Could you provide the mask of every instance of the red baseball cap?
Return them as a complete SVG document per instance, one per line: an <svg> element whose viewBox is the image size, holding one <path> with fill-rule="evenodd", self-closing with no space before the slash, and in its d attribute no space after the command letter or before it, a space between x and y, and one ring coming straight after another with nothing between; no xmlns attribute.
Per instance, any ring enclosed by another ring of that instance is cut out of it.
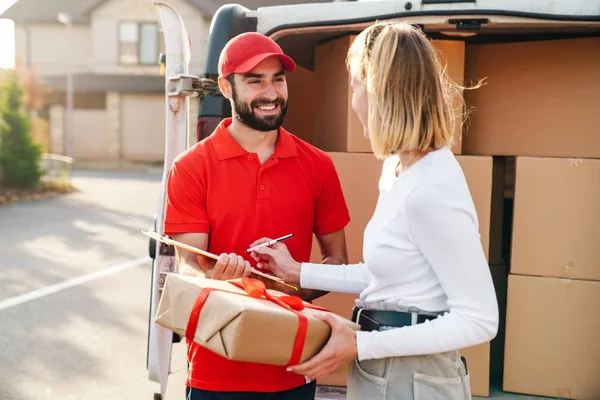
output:
<svg viewBox="0 0 600 400"><path fill-rule="evenodd" d="M285 55L280 47L276 42L264 35L254 32L247 32L239 35L231 39L225 46L221 52L218 67L219 76L226 78L233 73L239 73L243 74L249 72L265 59L269 57L278 57L282 63L284 70L291 72L295 70L296 64L289 56Z"/></svg>

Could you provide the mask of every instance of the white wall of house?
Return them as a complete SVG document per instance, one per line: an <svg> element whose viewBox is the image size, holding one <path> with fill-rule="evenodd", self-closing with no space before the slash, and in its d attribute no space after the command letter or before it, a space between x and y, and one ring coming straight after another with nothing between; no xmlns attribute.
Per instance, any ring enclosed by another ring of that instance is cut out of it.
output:
<svg viewBox="0 0 600 400"><path fill-rule="evenodd" d="M50 106L49 114L50 136L50 152L57 154L64 154L65 148L64 144L65 122L65 110L63 106L59 104L55 104Z"/></svg>
<svg viewBox="0 0 600 400"><path fill-rule="evenodd" d="M27 59L28 56L27 45L26 26L23 24L15 23L15 58L17 63L25 67Z"/></svg>
<svg viewBox="0 0 600 400"><path fill-rule="evenodd" d="M75 159L80 160L106 160L110 158L109 143L107 132L107 112L104 110L91 110L83 109L81 110L74 110L73 115L73 153Z"/></svg>
<svg viewBox="0 0 600 400"><path fill-rule="evenodd" d="M74 73L79 72L89 71L91 60L91 28L87 25L73 25L69 41L67 34L67 27L57 22L56 24L15 24L15 49L17 61L22 65L32 67L40 76L63 74L67 72L67 67L70 63Z"/></svg>
<svg viewBox="0 0 600 400"><path fill-rule="evenodd" d="M110 0L91 12L89 25L76 24L72 26L71 41L67 42L67 28L59 23L15 24L16 54L19 63L25 66L32 66L41 75L65 75L69 61L75 73L90 72L102 74L147 75L157 75L161 72L158 65L122 65L119 61L119 23L123 21L159 23L157 11L151 0ZM122 93L117 90L107 94L106 109L75 109L73 116L74 134L73 149L75 158L79 160L112 160L120 158L133 161L151 161L162 160L164 156L165 94L138 94ZM210 23L199 10L184 0L169 0L169 2L182 16L191 41L190 74L203 74ZM65 120L66 114L64 105L55 104L50 108L50 120L51 152L62 153L64 148ZM196 143L196 122L199 104L199 99L190 99L190 114L189 145Z"/></svg>
<svg viewBox="0 0 600 400"><path fill-rule="evenodd" d="M165 98L161 95L150 95L122 94L121 99L121 152L124 159L132 161L155 161L164 159L165 143L164 133L166 121L165 116Z"/></svg>
<svg viewBox="0 0 600 400"><path fill-rule="evenodd" d="M165 97L160 95L135 94L111 92L107 94L106 109L75 109L73 114L74 136L73 150L75 159L81 161L109 161L121 158L130 161L158 161L164 159L165 143ZM52 142L54 152L62 153L64 144L63 139L66 114L63 106L58 105L53 107L51 122L54 132ZM196 144L196 132L199 98L191 98L190 102L188 147Z"/></svg>
<svg viewBox="0 0 600 400"><path fill-rule="evenodd" d="M121 65L119 61L119 25L120 21L143 22L158 22L159 20L156 9L151 0L113 0L104 4L94 11L91 16L93 59L93 70L98 73L147 74L153 75L158 74L159 70L156 65ZM201 73L204 67L205 51L207 44L207 39L210 23L197 9L185 1L181 0L170 0L169 2L182 16L192 42L193 49L190 64L191 73Z"/></svg>

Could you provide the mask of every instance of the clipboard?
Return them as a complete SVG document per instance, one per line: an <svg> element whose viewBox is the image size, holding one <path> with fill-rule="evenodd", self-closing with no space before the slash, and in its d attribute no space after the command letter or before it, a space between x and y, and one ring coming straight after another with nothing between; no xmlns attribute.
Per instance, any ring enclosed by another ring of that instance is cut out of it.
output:
<svg viewBox="0 0 600 400"><path fill-rule="evenodd" d="M184 249L206 257L214 260L218 260L219 256L209 252L186 244L181 242L176 241L170 238L166 235L162 235L158 234L155 230L142 230L143 234L160 242L165 244L170 245ZM282 279L273 275L268 274L251 267L251 271L252 273L294 289L298 291L297 287L287 283Z"/></svg>

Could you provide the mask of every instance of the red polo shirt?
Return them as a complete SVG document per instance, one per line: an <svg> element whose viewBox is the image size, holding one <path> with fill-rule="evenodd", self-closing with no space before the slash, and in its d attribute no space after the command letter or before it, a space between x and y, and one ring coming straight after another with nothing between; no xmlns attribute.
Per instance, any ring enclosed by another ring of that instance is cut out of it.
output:
<svg viewBox="0 0 600 400"><path fill-rule="evenodd" d="M313 232L319 235L332 233L345 227L350 219L337 174L331 159L326 153L302 141L282 128L273 154L262 166L256 153L248 153L232 138L227 129L231 122L229 118L221 122L212 135L184 152L176 160L169 174L165 222L165 234L197 232L210 234L208 250L216 254L233 252L243 256L255 267L255 262L245 251L253 241L262 237L278 237L291 233L295 235L285 242L292 256L299 262L308 261L310 257ZM195 388L214 391L248 391L273 392L286 390L305 384L305 377L286 371L286 367L244 362L231 361L192 342L187 344L190 365L186 384Z"/></svg>

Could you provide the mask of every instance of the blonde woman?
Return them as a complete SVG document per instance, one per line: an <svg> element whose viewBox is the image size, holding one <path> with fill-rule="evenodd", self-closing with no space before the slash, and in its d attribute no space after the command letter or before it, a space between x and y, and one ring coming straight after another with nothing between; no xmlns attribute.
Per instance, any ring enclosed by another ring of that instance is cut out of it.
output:
<svg viewBox="0 0 600 400"><path fill-rule="evenodd" d="M283 243L256 249L253 255L266 268L288 281L297 282L304 288L359 294L353 317L362 327L357 333L325 315L321 317L332 326L332 337L319 354L290 370L316 380L351 362L348 384L348 399L366 400L387 399L446 400L471 398L468 372L458 353L458 349L483 343L495 337L498 324L498 308L492 280L480 240L476 211L462 170L450 149L454 124L450 87L429 41L420 31L405 23L376 23L358 35L350 49L347 60L352 80L353 95L352 106L362 123L376 158L385 159L379 184L380 193L376 209L364 233L364 263L353 265L331 265L299 263L292 259ZM261 243L269 238L263 238L252 245Z"/></svg>

